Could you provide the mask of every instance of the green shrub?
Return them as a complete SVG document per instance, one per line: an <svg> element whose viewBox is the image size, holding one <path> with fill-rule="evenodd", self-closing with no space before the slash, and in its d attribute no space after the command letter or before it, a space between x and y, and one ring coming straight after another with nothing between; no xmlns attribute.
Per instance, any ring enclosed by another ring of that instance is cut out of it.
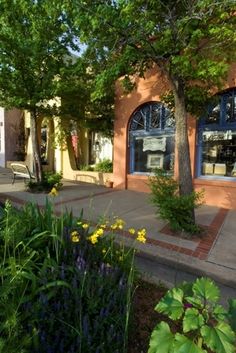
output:
<svg viewBox="0 0 236 353"><path fill-rule="evenodd" d="M201 278L192 283L185 283L175 288L168 291L155 308L157 312L166 315L166 320L158 324L154 329L151 336L148 353L190 353L235 353L236 341L236 299L229 300L229 309L225 310L222 306L218 304L220 294L217 286L209 278Z"/></svg>
<svg viewBox="0 0 236 353"><path fill-rule="evenodd" d="M179 186L177 182L170 176L166 175L163 170L156 170L155 175L149 178L149 184L152 192L151 197L151 202L157 207L157 211L161 218L168 221L172 230L177 231L184 231L191 234L200 232L200 227L196 225L193 219L193 210L198 207L202 204L203 196L203 192L193 192L189 195L179 195Z"/></svg>
<svg viewBox="0 0 236 353"><path fill-rule="evenodd" d="M29 190L33 192L49 192L53 187L59 190L62 186L63 185L61 181L62 179L62 172L58 173L50 172L44 172L43 175L42 181L38 183L34 181L30 181L27 185Z"/></svg>
<svg viewBox="0 0 236 353"><path fill-rule="evenodd" d="M104 159L104 160L100 162L95 165L94 170L99 172L110 173L113 171L113 165L112 161L108 159Z"/></svg>

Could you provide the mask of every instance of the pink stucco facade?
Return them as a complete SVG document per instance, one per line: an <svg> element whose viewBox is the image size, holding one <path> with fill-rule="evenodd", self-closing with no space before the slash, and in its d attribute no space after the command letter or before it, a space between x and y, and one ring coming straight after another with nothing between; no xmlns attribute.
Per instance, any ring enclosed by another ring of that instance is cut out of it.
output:
<svg viewBox="0 0 236 353"><path fill-rule="evenodd" d="M117 84L115 110L114 141L114 165L113 169L114 187L120 189L126 189L149 192L148 181L148 176L144 175L130 174L129 169L129 136L128 131L130 118L135 110L144 103L155 101L161 101L161 96L168 87L168 83L162 77L160 73L154 68L147 73L145 79L141 78L136 79L137 88L127 95L123 93L119 84ZM218 207L232 208L236 209L236 177L234 181L220 180L207 180L193 177L194 186L196 190L204 189L205 193L205 200L206 204L220 206ZM189 128L188 132L190 148L192 175L196 176L196 131L196 119L189 117L188 124ZM225 85L224 89L236 87L236 64L231 66ZM177 159L175 156L175 177L177 177Z"/></svg>

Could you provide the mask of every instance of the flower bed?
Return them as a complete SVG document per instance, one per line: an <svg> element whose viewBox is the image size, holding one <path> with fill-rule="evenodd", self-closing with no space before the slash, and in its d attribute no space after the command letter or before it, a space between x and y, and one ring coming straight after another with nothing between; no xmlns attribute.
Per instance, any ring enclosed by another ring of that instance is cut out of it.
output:
<svg viewBox="0 0 236 353"><path fill-rule="evenodd" d="M118 245L114 242L114 230L123 228L123 221L118 219L108 225L106 221L93 226L83 222L82 217L75 220L69 211L58 218L53 211L53 202L47 201L44 210L33 204L27 204L22 210L15 210L7 201L1 218L0 235L0 250L2 261L0 267L1 283L0 320L0 352L13 353L110 353L125 353L127 349L127 343L129 319L134 273L133 262L134 252L132 248L126 250L122 244ZM145 233L142 229L142 243L145 239ZM134 239L140 238L140 232L134 235ZM109 225L110 232L105 231Z"/></svg>

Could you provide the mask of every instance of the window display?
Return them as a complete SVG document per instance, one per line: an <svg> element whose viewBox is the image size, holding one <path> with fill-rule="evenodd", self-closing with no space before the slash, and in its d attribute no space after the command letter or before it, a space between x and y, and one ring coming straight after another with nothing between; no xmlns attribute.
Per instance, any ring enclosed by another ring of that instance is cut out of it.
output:
<svg viewBox="0 0 236 353"><path fill-rule="evenodd" d="M161 103L152 102L144 105L135 112L132 117L130 123L129 138L130 146L130 173L150 173L156 168L160 168L165 170L172 175L174 168L174 131L175 123L174 118L169 109L167 108Z"/></svg>
<svg viewBox="0 0 236 353"><path fill-rule="evenodd" d="M236 93L235 89L218 96L218 102L209 112L207 117L200 122L199 127L199 163L200 161L199 175L207 176L236 177Z"/></svg>

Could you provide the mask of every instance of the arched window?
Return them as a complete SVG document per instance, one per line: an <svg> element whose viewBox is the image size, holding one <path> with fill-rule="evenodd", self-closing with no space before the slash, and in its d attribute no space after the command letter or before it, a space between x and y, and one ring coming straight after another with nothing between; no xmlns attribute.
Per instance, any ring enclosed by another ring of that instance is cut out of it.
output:
<svg viewBox="0 0 236 353"><path fill-rule="evenodd" d="M174 165L174 138L175 122L174 117L170 110L160 102L151 102L143 105L136 110L131 117L129 127L130 166L130 173L150 173L156 168L160 168L165 170L171 174L173 173Z"/></svg>
<svg viewBox="0 0 236 353"><path fill-rule="evenodd" d="M214 102L210 108L209 106L208 114L199 122L198 139L198 157L197 176L202 176L210 178L228 178L236 177L236 89L232 89L216 96Z"/></svg>

